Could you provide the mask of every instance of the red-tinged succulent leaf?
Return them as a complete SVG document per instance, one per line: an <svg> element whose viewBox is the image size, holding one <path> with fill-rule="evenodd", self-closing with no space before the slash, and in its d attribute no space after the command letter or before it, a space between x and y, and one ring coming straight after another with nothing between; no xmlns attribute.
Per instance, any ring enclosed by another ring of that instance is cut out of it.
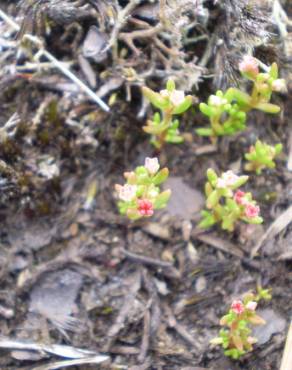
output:
<svg viewBox="0 0 292 370"><path fill-rule="evenodd" d="M243 349L243 342L241 338L239 337L241 336L236 335L232 335L232 341L234 345L239 351L243 351L244 347Z"/></svg>
<svg viewBox="0 0 292 370"><path fill-rule="evenodd" d="M267 322L259 316L255 314L255 315L252 316L248 319L251 324L256 325L263 325Z"/></svg>

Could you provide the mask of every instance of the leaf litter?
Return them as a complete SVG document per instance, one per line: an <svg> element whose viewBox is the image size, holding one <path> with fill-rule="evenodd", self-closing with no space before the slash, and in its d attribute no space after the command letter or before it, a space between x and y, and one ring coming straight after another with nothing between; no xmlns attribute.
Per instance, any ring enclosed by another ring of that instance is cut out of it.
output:
<svg viewBox="0 0 292 370"><path fill-rule="evenodd" d="M169 75L174 77L179 88L195 92L202 100L212 81L222 86L234 76L234 65L240 54L235 41L238 22L246 20L242 2L196 2L186 0L182 2L112 1L39 1L35 4L24 0L14 4L1 4L0 9L10 18L0 22L0 144L1 164L0 169L1 240L0 273L2 288L0 295L0 326L1 368L11 370L20 366L35 370L59 369L69 366L86 370L92 364L104 363L108 368L136 370L158 368L190 370L240 368L278 368L285 339L284 331L291 317L291 258L290 254L291 224L289 214L291 199L291 142L288 143L291 108L286 102L291 96L291 88L280 100L285 109L278 123L268 118L264 122L255 114L255 133L250 131L217 147L199 139L195 143L189 131L189 141L179 147L167 149L160 157L168 158L173 175L169 180L175 197L167 210L148 222L130 226L117 214L111 189L125 169L139 163L140 158L153 155L147 141L140 133L148 108L138 90L144 84L161 88ZM270 131L287 150L275 175L268 175L268 182L260 177L254 183L258 198L263 199L266 222L264 235L242 229L233 238L219 232L201 233L195 227L203 204L204 173L208 167L239 166L238 144L249 145L254 135L264 138ZM275 296L269 318L276 328L268 328L256 352L238 366L223 358L221 353L210 348L208 343L218 328L218 319L233 297L260 284L273 287ZM285 48L275 52L284 59L283 73L291 87L291 66L287 61L291 31L281 9L275 7L273 15ZM18 47L21 36L27 32L45 41L43 46L28 38L29 47ZM102 98L110 107L110 114L101 112L97 104ZM187 132L198 118L191 116L182 123ZM267 54L252 36L256 52ZM13 21L21 26L16 42ZM286 3L285 10L291 18L291 10ZM250 257L256 245L258 256ZM65 69L74 73L73 82ZM39 58L32 58L40 47ZM244 32L252 31L250 22ZM273 243L273 253L268 252Z"/></svg>

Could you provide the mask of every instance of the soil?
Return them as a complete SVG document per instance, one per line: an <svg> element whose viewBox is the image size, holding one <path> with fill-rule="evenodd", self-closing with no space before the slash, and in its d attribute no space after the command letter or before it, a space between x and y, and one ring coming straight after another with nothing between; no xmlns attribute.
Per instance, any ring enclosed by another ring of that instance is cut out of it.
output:
<svg viewBox="0 0 292 370"><path fill-rule="evenodd" d="M251 257L251 252L272 223L292 205L292 174L287 165L292 152L291 116L292 73L291 58L284 58L279 47L274 46L280 63L280 71L287 80L288 92L274 97L282 109L281 115L273 116L258 112L250 114L247 131L219 140L217 147L194 134L194 130L203 119L196 108L184 116L181 128L186 140L181 145L166 145L159 154L152 146L142 128L152 108L143 106L140 91L141 80L124 74L139 70L139 77L148 70L146 57L132 54L121 66L110 54L105 63L81 58L86 67L80 67L80 57L85 38L94 21L92 3L107 7L106 2L88 2L78 14L64 12L65 21L58 21L47 1L38 1L36 6L50 18L43 23L51 30L45 35L43 29L32 25L35 16L41 26L36 8L33 13L26 0L19 3L1 0L0 9L25 28L25 32L45 37L45 46L58 60L71 62L70 69L95 91L106 85L103 100L112 102L109 113L105 112L84 94L56 68L31 59L27 50L18 56L16 35L6 23L0 22L0 213L1 227L0 270L1 285L0 296L0 370L68 368L65 364L55 367L57 362L87 357L76 352L79 347L109 357L101 364L73 364L72 369L103 369L232 370L279 370L289 322L292 316L292 215L287 213L288 222L264 239L255 257ZM222 232L218 227L202 232L196 228L204 202L203 193L206 171L210 166L219 172L229 170L242 171L244 154L257 138L270 143L283 142L284 149L276 168L251 177L246 188L252 191L261 208L264 224L260 226L238 225L234 233ZM113 184L123 182L123 172L133 169L155 155L159 156L160 164L169 168L174 199L167 209L144 221L130 222L118 214ZM272 289L272 301L258 307L274 325L262 328L258 335L262 338L252 351L236 362L226 358L220 348L210 346L209 342L220 330L219 321L233 300L260 285ZM199 101L203 101L215 88L209 79L216 60L212 58L193 91ZM155 63L156 72L144 81L157 90L164 88L165 76L158 73L164 68ZM136 42L137 48L150 53L150 40ZM20 343L47 346L51 351L19 347ZM145 0L142 21L154 25L145 15L152 9ZM68 357L63 347L56 351L55 344L72 346ZM188 53L202 56L201 43ZM210 1L209 12L217 17L216 4ZM288 2L282 6L292 18L292 10ZM125 28L128 33L135 24L129 23ZM7 129L11 116L16 123ZM127 2L119 1L121 9L125 9ZM35 46L29 46L30 52L36 54ZM206 24L206 30L212 30L212 24Z"/></svg>

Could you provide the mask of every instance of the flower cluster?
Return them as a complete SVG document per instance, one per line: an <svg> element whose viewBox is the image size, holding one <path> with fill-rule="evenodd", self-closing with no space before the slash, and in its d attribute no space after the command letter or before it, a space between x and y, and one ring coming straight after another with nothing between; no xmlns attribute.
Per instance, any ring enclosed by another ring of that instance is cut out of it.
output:
<svg viewBox="0 0 292 370"><path fill-rule="evenodd" d="M245 166L245 171L254 171L258 174L261 174L262 170L266 168L274 169L276 165L274 161L275 157L281 153L283 146L280 142L274 146L269 145L259 140L257 140L254 146L251 147L249 153L245 153L245 159L249 161Z"/></svg>
<svg viewBox="0 0 292 370"><path fill-rule="evenodd" d="M241 95L243 99L241 105L248 110L253 109L257 109L263 111L267 113L278 113L281 108L276 105L269 103L273 92L286 92L286 84L284 79L278 79L278 68L276 63L274 63L269 67L267 72L260 72L258 60L250 56L245 56L239 64L239 69L242 75L253 82L253 86L252 91L250 96Z"/></svg>
<svg viewBox="0 0 292 370"><path fill-rule="evenodd" d="M275 114L280 111L280 107L270 103L272 92L282 92L286 90L285 80L278 78L278 68L276 63L273 63L266 73L260 73L258 60L250 56L245 56L239 64L239 69L242 75L253 82L253 87L250 95L247 93L236 88L230 88L225 92L217 91L215 95L210 96L207 103L201 103L199 107L202 113L207 116L210 122L210 127L197 129L196 133L201 136L210 136L214 142L218 136L231 135L246 128L246 114L253 109L257 109L268 113Z"/></svg>
<svg viewBox="0 0 292 370"><path fill-rule="evenodd" d="M270 300L271 298L270 290L259 288L257 294L252 293L250 292L244 295L243 300L234 300L232 303L228 313L221 318L220 323L221 327L226 325L227 329L221 329L219 333L219 337L214 338L209 342L216 345L222 345L225 355L235 359L239 358L246 353L253 349L253 344L257 342L256 338L251 336L251 325L262 325L266 323L261 317L256 314L256 310L258 303L261 299Z"/></svg>
<svg viewBox="0 0 292 370"><path fill-rule="evenodd" d="M162 90L158 93L146 87L141 88L144 95L155 107L160 109L161 113L156 112L153 117L153 120L148 120L147 125L143 127L144 131L152 135L152 139L151 141L154 146L159 149L163 146L165 142L172 143L181 143L183 139L178 130L179 126L179 119L173 119L173 115L179 115L185 112L192 104L192 96L185 96L183 91L176 90L174 81L168 80L166 89Z"/></svg>
<svg viewBox="0 0 292 370"><path fill-rule="evenodd" d="M217 91L215 95L210 96L207 103L200 103L199 107L201 112L206 116L207 116L210 122L210 128L202 128L196 129L196 133L201 136L208 136L214 139L218 136L231 135L246 128L246 112L242 110L240 106L236 100L235 96L230 89L224 93L220 90Z"/></svg>
<svg viewBox="0 0 292 370"><path fill-rule="evenodd" d="M202 213L203 218L199 225L201 228L208 228L219 222L223 230L233 231L236 221L241 220L250 224L259 224L263 222L263 220L259 215L260 211L259 207L253 199L251 193L246 193L239 189L238 188L246 183L248 179L248 176L238 176L231 171L227 171L220 176L219 178L213 169L207 169L207 178L208 180L205 186L206 202L206 206L208 210L203 210Z"/></svg>
<svg viewBox="0 0 292 370"><path fill-rule="evenodd" d="M244 216L247 220L244 221L253 220L259 217L260 209L252 199L252 197L251 193L246 193L240 190L237 190L233 198L236 203L237 204L241 211L241 218L242 220Z"/></svg>
<svg viewBox="0 0 292 370"><path fill-rule="evenodd" d="M160 166L157 158L146 158L144 166L139 166L132 172L125 172L124 176L128 182L123 185L116 184L115 186L119 200L118 205L120 213L126 216L132 220L136 220L145 217L153 216L154 210L164 208L169 200L171 194L170 190L168 190L161 192L159 186L162 183L168 178L168 169L164 168L160 170Z"/></svg>

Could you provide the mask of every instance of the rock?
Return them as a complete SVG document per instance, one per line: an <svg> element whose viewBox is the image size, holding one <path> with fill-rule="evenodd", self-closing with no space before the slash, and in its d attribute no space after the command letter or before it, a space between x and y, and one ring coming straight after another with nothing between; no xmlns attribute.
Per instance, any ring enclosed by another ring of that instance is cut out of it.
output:
<svg viewBox="0 0 292 370"><path fill-rule="evenodd" d="M263 318L266 322L266 324L264 325L258 326L254 328L253 332L253 336L257 338L258 340L258 344L263 344L269 341L269 340L273 334L284 332L286 325L286 321L281 316L276 313L271 309L266 309L264 310L258 310L257 312L259 316Z"/></svg>
<svg viewBox="0 0 292 370"><path fill-rule="evenodd" d="M178 217L185 220L191 219L203 208L204 204L204 198L200 191L195 190L197 189L192 188L186 184L181 177L169 177L165 184L165 189L171 189L172 193L170 200L167 207L167 210L171 216Z"/></svg>
<svg viewBox="0 0 292 370"><path fill-rule="evenodd" d="M205 277L203 276L199 276L196 281L195 286L196 292L199 293L203 292L206 288L207 286L207 282Z"/></svg>

